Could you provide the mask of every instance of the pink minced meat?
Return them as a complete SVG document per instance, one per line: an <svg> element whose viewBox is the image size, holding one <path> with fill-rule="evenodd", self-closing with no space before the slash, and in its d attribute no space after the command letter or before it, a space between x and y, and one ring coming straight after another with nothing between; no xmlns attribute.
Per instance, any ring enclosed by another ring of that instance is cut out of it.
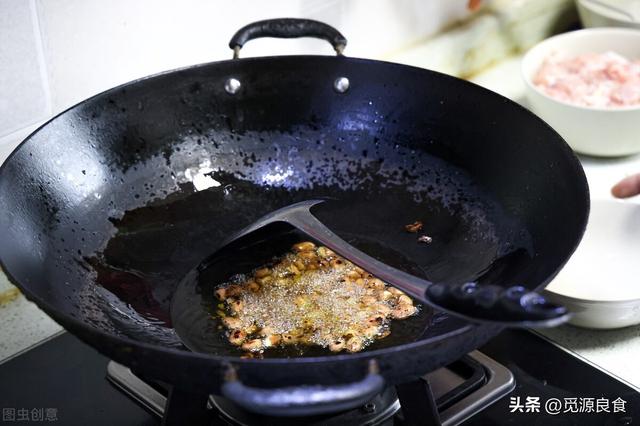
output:
<svg viewBox="0 0 640 426"><path fill-rule="evenodd" d="M554 54L546 58L534 77L533 83L546 94L561 101L579 105L595 107L616 107L636 105L640 105L640 60L631 61L616 53L610 51L603 53L591 53L570 57Z"/></svg>

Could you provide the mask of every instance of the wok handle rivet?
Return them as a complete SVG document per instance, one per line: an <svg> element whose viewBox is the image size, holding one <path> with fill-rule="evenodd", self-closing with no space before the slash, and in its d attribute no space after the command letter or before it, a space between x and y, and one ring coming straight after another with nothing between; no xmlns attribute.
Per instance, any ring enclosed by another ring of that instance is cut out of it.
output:
<svg viewBox="0 0 640 426"><path fill-rule="evenodd" d="M344 93L348 90L350 86L350 82L348 78L343 76L337 78L334 82L334 89L339 93Z"/></svg>
<svg viewBox="0 0 640 426"><path fill-rule="evenodd" d="M362 408L365 413L372 413L376 411L376 405L372 402L368 402L370 403L366 403Z"/></svg>
<svg viewBox="0 0 640 426"><path fill-rule="evenodd" d="M240 89L241 87L241 83L238 79L234 78L230 78L225 81L224 86L225 91L229 94L233 95L237 93Z"/></svg>

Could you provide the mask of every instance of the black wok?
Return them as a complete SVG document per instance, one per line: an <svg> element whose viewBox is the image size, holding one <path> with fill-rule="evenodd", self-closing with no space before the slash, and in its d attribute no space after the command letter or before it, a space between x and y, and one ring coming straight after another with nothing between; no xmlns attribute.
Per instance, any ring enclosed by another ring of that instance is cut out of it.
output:
<svg viewBox="0 0 640 426"><path fill-rule="evenodd" d="M293 358L239 359L240 353L203 328L198 330L203 345L198 353L186 350L172 324L170 308L177 285L197 265L226 237L269 211L306 199L325 198L334 200L313 212L340 236L371 255L434 281L457 283L471 280L540 290L554 277L579 243L588 217L589 191L579 162L559 135L533 114L507 99L465 81L423 69L341 56L292 56L230 60L189 67L132 82L90 98L52 119L25 140L0 169L0 262L8 277L34 302L61 325L113 359L188 392L224 393L235 401L271 413L316 413L354 406L383 385L408 381L458 358L500 332L500 326L471 324L427 309L408 332L397 324L397 337L357 354L326 355L323 351ZM341 51L345 43L338 32L316 22L278 21L250 27L240 34L239 45L251 36L323 36ZM434 243L419 246L402 227L420 218ZM297 388L298 402L288 399L294 390L254 390L315 383L322 388ZM202 317L203 305L194 302L193 314Z"/></svg>

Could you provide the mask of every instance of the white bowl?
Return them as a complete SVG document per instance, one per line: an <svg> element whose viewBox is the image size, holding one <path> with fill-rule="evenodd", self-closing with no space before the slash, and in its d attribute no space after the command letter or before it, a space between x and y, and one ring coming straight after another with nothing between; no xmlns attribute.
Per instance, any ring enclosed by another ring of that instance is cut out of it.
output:
<svg viewBox="0 0 640 426"><path fill-rule="evenodd" d="M640 30L617 28L593 28L566 33L546 39L529 50L523 58L521 70L526 86L526 95L530 109L554 128L569 144L577 152L597 156L622 156L640 152L640 106L634 106L611 108L600 108L575 105L555 99L542 92L533 84L532 79L545 59L553 53L560 52L570 55L576 55L593 52L598 53L613 51L631 59L640 59Z"/></svg>
<svg viewBox="0 0 640 426"><path fill-rule="evenodd" d="M603 329L623 327L640 323L640 204L613 200L597 200L592 203L589 221L585 234L577 250L567 264L546 288L545 293L549 299L566 306L574 315L570 322L578 326Z"/></svg>
<svg viewBox="0 0 640 426"><path fill-rule="evenodd" d="M640 1L636 0L577 0L576 4L581 21L584 27L588 28L597 27L623 27L640 29ZM611 7L604 6L609 4Z"/></svg>

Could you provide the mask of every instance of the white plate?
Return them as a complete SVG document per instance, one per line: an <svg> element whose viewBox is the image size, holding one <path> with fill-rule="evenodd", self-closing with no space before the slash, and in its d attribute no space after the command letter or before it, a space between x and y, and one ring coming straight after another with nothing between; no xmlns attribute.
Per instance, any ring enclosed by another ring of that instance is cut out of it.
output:
<svg viewBox="0 0 640 426"><path fill-rule="evenodd" d="M589 328L618 328L640 323L640 205L616 200L595 200L592 204L589 222L582 242L568 263L546 289L546 294L551 300L563 304L573 312L572 324Z"/></svg>

